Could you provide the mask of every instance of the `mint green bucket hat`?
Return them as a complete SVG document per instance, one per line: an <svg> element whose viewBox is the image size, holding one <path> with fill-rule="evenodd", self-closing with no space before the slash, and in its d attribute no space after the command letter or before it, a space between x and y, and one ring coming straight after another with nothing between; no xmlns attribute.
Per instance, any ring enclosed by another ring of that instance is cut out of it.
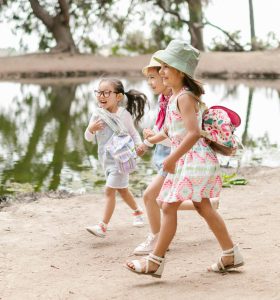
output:
<svg viewBox="0 0 280 300"><path fill-rule="evenodd" d="M154 58L156 60L164 63L184 73L192 78L194 77L194 72L199 60L200 51L195 48L189 44L181 40L172 40L168 45L165 50L160 51L159 53L155 53Z"/></svg>

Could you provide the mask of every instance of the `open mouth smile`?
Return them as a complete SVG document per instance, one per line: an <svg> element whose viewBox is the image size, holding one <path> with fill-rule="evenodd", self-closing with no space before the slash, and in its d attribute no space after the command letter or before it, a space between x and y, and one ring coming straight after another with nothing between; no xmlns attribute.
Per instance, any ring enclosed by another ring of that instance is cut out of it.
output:
<svg viewBox="0 0 280 300"><path fill-rule="evenodd" d="M102 104L106 104L108 102L105 100L100 100L99 102Z"/></svg>

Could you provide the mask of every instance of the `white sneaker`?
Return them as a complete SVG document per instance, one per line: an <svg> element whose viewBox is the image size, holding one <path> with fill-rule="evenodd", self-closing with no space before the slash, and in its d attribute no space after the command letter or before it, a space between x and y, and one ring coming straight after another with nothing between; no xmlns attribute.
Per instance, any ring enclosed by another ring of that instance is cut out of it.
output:
<svg viewBox="0 0 280 300"><path fill-rule="evenodd" d="M157 240L158 234L154 235L151 232L147 237L145 241L137 246L134 250L133 253L135 255L147 255L152 252L155 246Z"/></svg>
<svg viewBox="0 0 280 300"><path fill-rule="evenodd" d="M86 227L86 230L92 234L98 237L105 238L106 234L107 228L106 224L102 222L99 222L97 225Z"/></svg>
<svg viewBox="0 0 280 300"><path fill-rule="evenodd" d="M138 227L142 227L144 226L143 211L140 209L139 209L133 212L133 226Z"/></svg>

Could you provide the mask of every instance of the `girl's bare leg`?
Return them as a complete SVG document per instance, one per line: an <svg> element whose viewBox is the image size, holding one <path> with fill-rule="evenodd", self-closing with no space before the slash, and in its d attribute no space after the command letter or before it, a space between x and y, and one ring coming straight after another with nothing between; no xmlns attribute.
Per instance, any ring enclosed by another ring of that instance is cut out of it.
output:
<svg viewBox="0 0 280 300"><path fill-rule="evenodd" d="M177 211L180 204L180 202L169 204L171 203L163 203L162 208L163 215L162 222L158 238L153 254L157 256L164 257L167 250L176 232L177 226ZM149 271L152 272L157 270L158 266L158 265L150 261L149 266ZM146 261L145 259L141 259L140 262L141 262L142 270L144 270ZM134 267L133 263L129 262L127 262L127 264L130 268L134 269Z"/></svg>
<svg viewBox="0 0 280 300"><path fill-rule="evenodd" d="M105 201L106 201L104 213L103 218L103 223L108 224L111 218L115 208L116 200L116 189L108 187L105 187Z"/></svg>
<svg viewBox="0 0 280 300"><path fill-rule="evenodd" d="M153 252L156 256L164 257L167 250L176 232L177 226L177 211L181 203L180 202L177 202L173 203L163 203L162 206L162 224L160 230L158 239L155 248Z"/></svg>
<svg viewBox="0 0 280 300"><path fill-rule="evenodd" d="M204 198L200 203L198 202L194 202L194 205L199 214L204 218L217 239L222 249L225 250L232 248L234 245L229 234L224 221L220 215L218 213L212 206L209 200L210 199ZM232 255L227 257L223 257L222 259L224 263L224 265L228 265L232 263L233 259Z"/></svg>
<svg viewBox="0 0 280 300"><path fill-rule="evenodd" d="M179 210L196 210L194 205L192 201L190 200L185 200L187 201L183 201L179 207L178 211ZM217 197L215 198L210 198L210 202L212 206L214 209L218 209L219 205L219 198Z"/></svg>
<svg viewBox="0 0 280 300"><path fill-rule="evenodd" d="M166 178L158 174L152 181L147 188L144 193L143 198L145 204L146 210L150 225L151 231L154 235L158 233L159 233L160 227L160 209L159 205L156 200L160 192L160 191L165 179ZM195 208L192 201L189 200L182 202L179 207L179 210L195 210ZM217 209L218 205L219 198L212 198L210 200L213 207Z"/></svg>
<svg viewBox="0 0 280 300"><path fill-rule="evenodd" d="M143 198L145 204L146 210L150 225L151 231L154 235L160 232L160 209L157 203L156 199L158 196L162 186L165 179L162 175L157 175L152 181L147 188L144 193Z"/></svg>
<svg viewBox="0 0 280 300"><path fill-rule="evenodd" d="M133 210L137 210L138 208L137 204L132 193L130 192L128 188L124 188L122 189L118 189L118 191L120 195L126 204Z"/></svg>
<svg viewBox="0 0 280 300"><path fill-rule="evenodd" d="M187 200L182 202L181 203L178 209L179 210L195 210L195 208L192 201L191 200Z"/></svg>

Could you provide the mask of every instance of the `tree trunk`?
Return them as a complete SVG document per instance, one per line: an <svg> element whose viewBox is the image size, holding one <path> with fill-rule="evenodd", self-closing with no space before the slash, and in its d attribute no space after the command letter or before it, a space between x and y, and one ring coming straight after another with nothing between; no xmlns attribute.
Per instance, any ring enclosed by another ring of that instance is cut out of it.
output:
<svg viewBox="0 0 280 300"><path fill-rule="evenodd" d="M254 89L255 88L249 88L248 102L247 106L247 110L245 123L245 127L244 131L242 135L242 144L246 146L246 145L248 141L248 129L251 112L252 104Z"/></svg>
<svg viewBox="0 0 280 300"><path fill-rule="evenodd" d="M74 53L79 51L78 50L75 45L70 29L69 22L69 13L68 4L66 0L58 0L59 8L60 10L56 16L52 17L40 4L38 0L29 0L32 9L35 16L43 22L47 29L53 36L56 41L57 45L50 51L53 52L70 52Z"/></svg>
<svg viewBox="0 0 280 300"><path fill-rule="evenodd" d="M206 50L205 49L204 47L202 25L202 9L201 0L187 0L188 5L189 9L189 30L191 37L191 44L196 48L202 51Z"/></svg>
<svg viewBox="0 0 280 300"><path fill-rule="evenodd" d="M56 41L57 45L53 48L52 47L51 52L68 52L75 53L79 52L75 45L69 26L63 22L63 18L61 15L57 15L53 20L53 24L51 28L48 28L51 33L52 33L54 38Z"/></svg>
<svg viewBox="0 0 280 300"><path fill-rule="evenodd" d="M251 39L251 50L255 51L257 47L256 46L256 37L255 33L254 18L254 13L253 4L252 0L249 0L249 7L250 19L250 23Z"/></svg>

